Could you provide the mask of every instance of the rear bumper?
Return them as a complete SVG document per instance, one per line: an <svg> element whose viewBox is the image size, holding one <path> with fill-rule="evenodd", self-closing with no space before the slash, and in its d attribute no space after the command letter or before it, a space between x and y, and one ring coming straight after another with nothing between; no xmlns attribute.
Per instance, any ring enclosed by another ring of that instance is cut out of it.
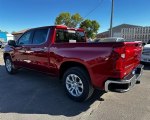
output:
<svg viewBox="0 0 150 120"><path fill-rule="evenodd" d="M135 84L135 83L140 82L140 78L143 72L143 68L144 66L142 65L140 65L127 76L123 79L121 80L107 80L105 83L105 91L121 92L126 92L132 88Z"/></svg>

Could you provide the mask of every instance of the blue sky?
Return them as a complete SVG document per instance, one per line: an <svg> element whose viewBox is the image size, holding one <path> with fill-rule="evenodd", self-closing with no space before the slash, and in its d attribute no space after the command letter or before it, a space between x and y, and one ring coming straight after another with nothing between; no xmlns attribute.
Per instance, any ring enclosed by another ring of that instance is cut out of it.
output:
<svg viewBox="0 0 150 120"><path fill-rule="evenodd" d="M13 31L18 31L23 29L41 26L49 25L53 25L56 17L57 16L62 12L69 12L72 14L76 13L80 13L81 16L84 17L86 16L87 19L96 20L100 23L101 26L99 32L105 31L109 28L110 16L111 0L0 0L0 30L7 31L11 33ZM115 0L114 19L113 26L118 25L123 23L139 25L146 26L150 26L150 0ZM88 15L89 11L97 7L92 13Z"/></svg>

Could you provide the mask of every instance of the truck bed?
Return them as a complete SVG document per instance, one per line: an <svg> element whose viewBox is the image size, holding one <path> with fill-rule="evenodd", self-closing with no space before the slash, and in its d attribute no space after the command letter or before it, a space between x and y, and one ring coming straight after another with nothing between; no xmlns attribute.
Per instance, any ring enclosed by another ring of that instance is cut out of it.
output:
<svg viewBox="0 0 150 120"><path fill-rule="evenodd" d="M135 68L139 65L140 61L141 51L142 49L141 42L111 42L105 43L100 42L102 43L68 43L52 44L51 46L51 50L52 54L55 54L51 60L55 60L57 59L58 61L50 61L57 64L56 65L60 66L62 62L73 61L77 61L82 64L86 66L90 75L90 76L93 80L92 81L94 86L98 87L103 88L104 83L108 78L121 79L126 76ZM120 57L118 53L116 55L115 49L119 49L117 48L121 49L119 48L123 49L123 53L125 54L125 58L120 62L122 63L117 62L118 59L120 59ZM122 67L120 70L116 69L117 66Z"/></svg>

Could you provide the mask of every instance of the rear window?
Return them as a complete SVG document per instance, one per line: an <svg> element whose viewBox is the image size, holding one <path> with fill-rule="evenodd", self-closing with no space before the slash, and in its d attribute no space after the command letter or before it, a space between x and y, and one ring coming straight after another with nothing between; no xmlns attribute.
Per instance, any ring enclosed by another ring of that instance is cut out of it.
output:
<svg viewBox="0 0 150 120"><path fill-rule="evenodd" d="M82 42L86 42L85 33L81 31L68 30L64 30L58 29L56 32L56 38L55 42L58 43L71 43Z"/></svg>

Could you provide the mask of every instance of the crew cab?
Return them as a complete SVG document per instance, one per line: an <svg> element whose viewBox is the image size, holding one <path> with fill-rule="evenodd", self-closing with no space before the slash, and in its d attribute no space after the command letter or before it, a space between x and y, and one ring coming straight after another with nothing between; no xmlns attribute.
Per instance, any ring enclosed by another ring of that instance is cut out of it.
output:
<svg viewBox="0 0 150 120"><path fill-rule="evenodd" d="M26 68L39 71L54 76L59 77L60 80L62 80L64 88L69 97L76 101L83 101L88 99L93 93L94 89L98 89L107 91L120 92L126 92L135 85L135 83L140 82L140 78L142 71L143 66L140 63L142 47L142 42L126 42L125 40L121 41L105 41L97 43L87 43L85 33L83 29L68 28L68 27L61 25L55 26L50 26L31 29L26 32L16 41L9 41L7 46L5 46L3 56L5 63L6 70L9 74L13 74L20 68Z"/></svg>

